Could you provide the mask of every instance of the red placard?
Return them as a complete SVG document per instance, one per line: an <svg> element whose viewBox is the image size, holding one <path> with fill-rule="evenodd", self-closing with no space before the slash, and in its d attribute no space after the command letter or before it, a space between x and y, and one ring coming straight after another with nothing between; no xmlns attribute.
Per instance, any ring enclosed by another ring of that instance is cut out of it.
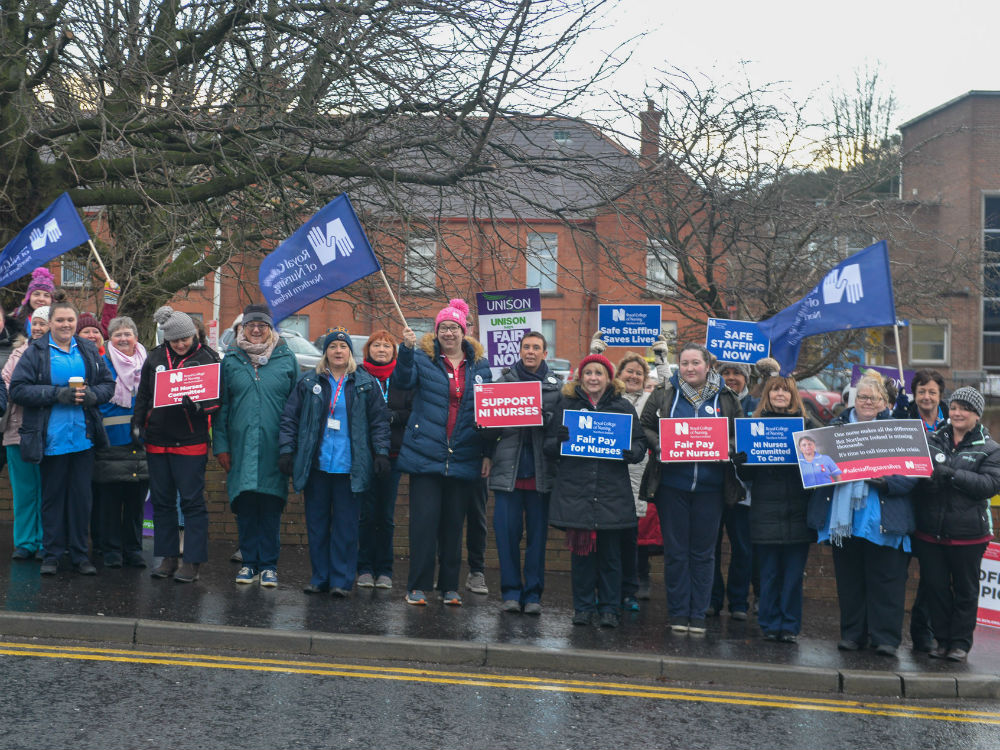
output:
<svg viewBox="0 0 1000 750"><path fill-rule="evenodd" d="M1000 628L1000 544L990 542L981 561L980 574L980 591L977 620L977 624Z"/></svg>
<svg viewBox="0 0 1000 750"><path fill-rule="evenodd" d="M474 386L474 396L476 423L483 427L534 427L543 425L541 383L537 381L519 382L483 383Z"/></svg>
<svg viewBox="0 0 1000 750"><path fill-rule="evenodd" d="M729 420L723 416L709 418L663 418L659 420L659 432L662 462L692 462L723 461L729 459Z"/></svg>
<svg viewBox="0 0 1000 750"><path fill-rule="evenodd" d="M189 396L193 402L219 398L220 363L155 372L154 397L153 408L180 404L184 396Z"/></svg>

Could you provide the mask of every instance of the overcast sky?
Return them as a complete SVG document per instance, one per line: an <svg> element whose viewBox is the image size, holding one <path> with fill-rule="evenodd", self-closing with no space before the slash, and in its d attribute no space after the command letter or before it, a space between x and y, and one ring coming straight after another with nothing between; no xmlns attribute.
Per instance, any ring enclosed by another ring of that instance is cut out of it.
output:
<svg viewBox="0 0 1000 750"><path fill-rule="evenodd" d="M857 67L880 63L883 77L897 97L897 125L972 89L1000 89L997 35L1000 30L1000 1L973 0L889 2L849 0L821 4L787 0L756 2L717 0L681 3L659 0L618 0L603 36L608 46L644 29L648 31L628 65L616 79L616 86L638 96L656 67L676 66L688 72L732 74L742 61L748 61L753 83L783 82L799 101L811 95L817 102L825 104L830 86L850 87Z"/></svg>

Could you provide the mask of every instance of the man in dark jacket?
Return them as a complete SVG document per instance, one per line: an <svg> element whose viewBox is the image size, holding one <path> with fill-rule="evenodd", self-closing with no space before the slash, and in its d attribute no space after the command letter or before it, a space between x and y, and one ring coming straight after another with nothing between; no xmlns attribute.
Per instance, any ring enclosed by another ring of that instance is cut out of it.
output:
<svg viewBox="0 0 1000 750"><path fill-rule="evenodd" d="M509 427L498 430L488 484L495 494L494 528L501 571L502 610L508 612L537 615L541 613L540 600L544 585L544 569L547 535L549 499L553 481L554 467L543 451L544 427ZM510 369L504 371L500 382L541 382L543 416L547 418L554 414L563 380L550 372L545 361L547 354L546 340L541 333L533 331L525 335L520 342L520 360ZM520 541L526 527L527 533L523 572L520 559Z"/></svg>

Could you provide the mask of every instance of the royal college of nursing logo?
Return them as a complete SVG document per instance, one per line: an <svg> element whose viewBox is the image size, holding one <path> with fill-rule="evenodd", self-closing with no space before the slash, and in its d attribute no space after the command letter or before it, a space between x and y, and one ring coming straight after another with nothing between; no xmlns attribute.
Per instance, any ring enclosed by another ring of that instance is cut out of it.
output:
<svg viewBox="0 0 1000 750"><path fill-rule="evenodd" d="M310 245L323 265L326 265L336 259L338 250L342 257L350 256L355 246L340 218L335 218L327 223L325 234L320 226L315 226L309 230L307 237Z"/></svg>
<svg viewBox="0 0 1000 750"><path fill-rule="evenodd" d="M841 302L846 293L847 302L853 304L859 302L864 296L859 264L851 264L839 270L835 269L826 275L822 283L823 304L836 304Z"/></svg>

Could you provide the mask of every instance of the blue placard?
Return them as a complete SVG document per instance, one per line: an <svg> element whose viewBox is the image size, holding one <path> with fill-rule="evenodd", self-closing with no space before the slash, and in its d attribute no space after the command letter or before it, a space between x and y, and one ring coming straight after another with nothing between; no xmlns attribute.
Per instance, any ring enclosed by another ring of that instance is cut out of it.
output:
<svg viewBox="0 0 1000 750"><path fill-rule="evenodd" d="M797 464L793 433L804 430L804 422L803 418L787 417L785 418L739 418L735 420L736 451L747 453L747 464Z"/></svg>
<svg viewBox="0 0 1000 750"><path fill-rule="evenodd" d="M650 346L657 340L661 329L661 305L614 305L600 304L599 309L599 328L603 335L603 341L609 346Z"/></svg>
<svg viewBox="0 0 1000 750"><path fill-rule="evenodd" d="M707 322L706 347L720 362L750 364L754 364L760 359L769 356L770 344L768 339L755 322L709 318Z"/></svg>
<svg viewBox="0 0 1000 750"><path fill-rule="evenodd" d="M564 456L607 459L622 459L622 452L631 447L632 416L627 414L588 411L565 410L562 423L569 429L569 440L561 444L560 454Z"/></svg>

